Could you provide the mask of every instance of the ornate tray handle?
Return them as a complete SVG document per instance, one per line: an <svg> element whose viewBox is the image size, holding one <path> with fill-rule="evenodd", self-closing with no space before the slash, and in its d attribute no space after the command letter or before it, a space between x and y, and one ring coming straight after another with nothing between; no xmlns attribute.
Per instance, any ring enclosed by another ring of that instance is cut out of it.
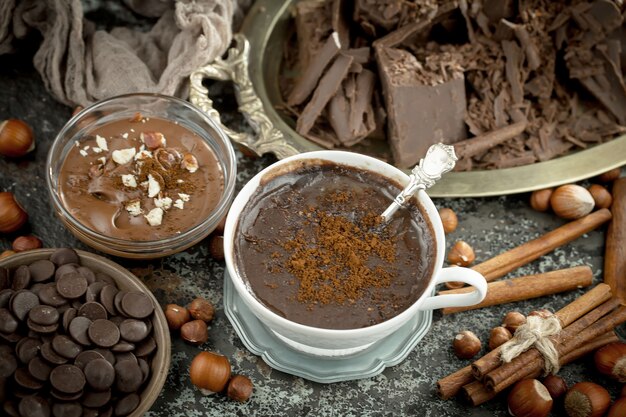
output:
<svg viewBox="0 0 626 417"><path fill-rule="evenodd" d="M300 151L287 142L282 132L275 128L265 112L261 101L254 89L250 79L248 69L250 44L242 34L234 34L234 46L228 50L226 59L218 58L211 64L194 71L190 76L190 101L214 120L233 141L244 146L259 155L272 152L280 159L300 153ZM213 106L213 102L209 97L209 91L201 84L205 78L223 81L234 81L239 111L244 115L257 135L253 135L248 133L235 131L222 124L219 112Z"/></svg>

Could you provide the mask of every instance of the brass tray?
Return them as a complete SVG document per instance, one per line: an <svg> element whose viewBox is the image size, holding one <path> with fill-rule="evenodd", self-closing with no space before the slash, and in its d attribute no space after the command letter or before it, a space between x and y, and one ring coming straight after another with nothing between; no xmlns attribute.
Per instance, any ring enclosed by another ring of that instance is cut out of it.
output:
<svg viewBox="0 0 626 417"><path fill-rule="evenodd" d="M273 153L280 159L299 153L321 149L320 147L299 135L277 112L274 105L281 102L278 78L283 49L283 41L290 19L290 6L297 0L257 0L247 15L240 33L234 36L235 45L229 50L226 58L219 58L212 64L197 70L190 77L190 101L205 111L221 125L219 114L213 107L208 90L202 84L203 79L231 80L236 84L239 109L246 117L255 131L255 134L237 132L222 126L233 141L259 155ZM556 159L524 166L505 169L447 173L429 192L430 197L472 197L493 196L520 193L578 181L626 164L626 134L611 141Z"/></svg>

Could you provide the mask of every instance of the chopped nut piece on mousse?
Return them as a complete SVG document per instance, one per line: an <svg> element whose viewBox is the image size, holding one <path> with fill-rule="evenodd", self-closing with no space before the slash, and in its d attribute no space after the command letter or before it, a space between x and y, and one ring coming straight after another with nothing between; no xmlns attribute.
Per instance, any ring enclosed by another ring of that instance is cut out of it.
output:
<svg viewBox="0 0 626 417"><path fill-rule="evenodd" d="M141 208L141 204L140 200L133 200L127 203L126 202L125 208L129 213L130 215L135 216L141 215L143 211Z"/></svg>
<svg viewBox="0 0 626 417"><path fill-rule="evenodd" d="M131 174L124 174L122 175L121 176L123 185L127 187L133 188L137 188L137 184L135 176Z"/></svg>
<svg viewBox="0 0 626 417"><path fill-rule="evenodd" d="M124 165L131 161L134 157L136 153L136 149L134 148L129 148L120 150L116 150L112 152L112 157L113 161L120 165Z"/></svg>
<svg viewBox="0 0 626 417"><path fill-rule="evenodd" d="M161 225L164 211L163 210L163 209L157 207L151 210L148 213L145 217L150 225L153 226L157 226Z"/></svg>

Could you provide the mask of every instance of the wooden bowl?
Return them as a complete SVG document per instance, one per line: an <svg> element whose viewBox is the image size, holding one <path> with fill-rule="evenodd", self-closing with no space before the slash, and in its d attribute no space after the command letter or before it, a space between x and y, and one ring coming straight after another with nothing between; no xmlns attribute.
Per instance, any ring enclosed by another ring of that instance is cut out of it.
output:
<svg viewBox="0 0 626 417"><path fill-rule="evenodd" d="M169 330L164 313L155 297L145 284L129 271L119 265L104 257L80 250L75 250L79 256L81 265L85 266L96 272L105 273L114 279L119 289L129 291L140 291L149 296L155 307L152 320L153 326L153 336L157 345L156 352L151 363L151 378L140 394L141 400L136 410L129 415L129 417L140 417L149 410L163 388L170 364L171 358L171 343ZM41 259L48 259L56 249L37 249L14 254L0 261L0 266L11 269L24 264L28 264Z"/></svg>

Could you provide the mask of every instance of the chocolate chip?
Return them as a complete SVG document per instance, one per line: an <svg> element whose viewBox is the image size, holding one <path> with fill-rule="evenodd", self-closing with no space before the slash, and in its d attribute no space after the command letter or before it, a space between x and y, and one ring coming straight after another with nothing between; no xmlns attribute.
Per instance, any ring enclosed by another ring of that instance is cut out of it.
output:
<svg viewBox="0 0 626 417"><path fill-rule="evenodd" d="M30 320L38 324L46 326L58 323L59 317L59 313L56 308L50 306L44 305L40 305L32 308L29 312L28 316Z"/></svg>
<svg viewBox="0 0 626 417"><path fill-rule="evenodd" d="M106 284L102 288L100 292L100 301L110 315L117 315L117 310L114 303L115 298L119 291L114 285Z"/></svg>
<svg viewBox="0 0 626 417"><path fill-rule="evenodd" d="M96 273L96 281L102 281L112 285L117 285L115 280L113 278L106 274L101 272L97 272L99 273Z"/></svg>
<svg viewBox="0 0 626 417"><path fill-rule="evenodd" d="M140 397L136 394L132 393L123 398L119 400L115 406L114 412L115 416L125 416L129 414L137 408L140 402Z"/></svg>
<svg viewBox="0 0 626 417"><path fill-rule="evenodd" d="M99 301L99 296L102 289L107 284L103 282L94 282L88 286L85 297L87 302L95 301Z"/></svg>
<svg viewBox="0 0 626 417"><path fill-rule="evenodd" d="M85 294L88 286L86 278L81 275L77 272L73 272L64 274L57 282L56 288L59 294L68 299L76 299L80 297Z"/></svg>
<svg viewBox="0 0 626 417"><path fill-rule="evenodd" d="M54 263L55 265L59 266L70 263L79 263L79 257L75 250L68 248L61 248L52 253L50 257L50 261Z"/></svg>
<svg viewBox="0 0 626 417"><path fill-rule="evenodd" d="M41 350L40 348L41 355L44 359L52 364L57 365L62 365L67 363L67 359L59 355L52 349L51 342L46 342L41 345Z"/></svg>
<svg viewBox="0 0 626 417"><path fill-rule="evenodd" d="M123 310L128 316L139 319L148 317L154 311L154 307L151 298L142 292L128 292L123 298L121 304Z"/></svg>
<svg viewBox="0 0 626 417"><path fill-rule="evenodd" d="M83 370L86 365L93 360L98 359L104 359L104 356L100 353L94 350L87 350L89 351L84 351L79 354L75 359L74 364L82 370Z"/></svg>
<svg viewBox="0 0 626 417"><path fill-rule="evenodd" d="M22 398L19 404L18 409L21 416L36 417L50 417L51 413L50 407L47 401L41 397L33 395Z"/></svg>
<svg viewBox="0 0 626 417"><path fill-rule="evenodd" d="M40 325L34 322L29 318L26 321L28 328L38 333L45 334L54 333L58 328L58 323L46 326Z"/></svg>
<svg viewBox="0 0 626 417"><path fill-rule="evenodd" d="M15 347L15 351L20 361L25 364L29 363L34 357L38 355L40 348L42 344L41 340L37 338L26 337L20 340Z"/></svg>
<svg viewBox="0 0 626 417"><path fill-rule="evenodd" d="M77 269L78 265L76 264L66 264L57 268L54 275L55 277L55 281L58 281L61 277L67 273L73 272L77 272Z"/></svg>
<svg viewBox="0 0 626 417"><path fill-rule="evenodd" d="M148 379L150 375L150 368L148 362L142 358L138 358L137 360L143 375L142 384L146 382Z"/></svg>
<svg viewBox="0 0 626 417"><path fill-rule="evenodd" d="M53 388L53 389L50 390L50 394L55 398L62 401L75 401L81 398L84 392L82 390L76 393L71 394L65 393L64 393Z"/></svg>
<svg viewBox="0 0 626 417"><path fill-rule="evenodd" d="M117 362L115 366L115 382L117 390L121 392L128 393L134 392L140 388L143 378L143 374L137 362L134 362L130 360L125 361Z"/></svg>
<svg viewBox="0 0 626 417"><path fill-rule="evenodd" d="M11 289L6 288L0 291L0 308L5 308L9 306L9 301L11 297L14 293L15 292Z"/></svg>
<svg viewBox="0 0 626 417"><path fill-rule="evenodd" d="M28 364L28 370L33 377L45 383L48 380L52 367L45 362L41 357L37 356L31 359Z"/></svg>
<svg viewBox="0 0 626 417"><path fill-rule="evenodd" d="M136 356L141 357L147 356L153 353L157 346L156 342L152 336L150 336L136 346L135 352Z"/></svg>
<svg viewBox="0 0 626 417"><path fill-rule="evenodd" d="M102 359L95 359L89 362L85 365L84 372L87 383L96 390L100 391L108 389L112 386L116 378L116 370L106 359L100 358Z"/></svg>
<svg viewBox="0 0 626 417"><path fill-rule="evenodd" d="M0 291L11 287L11 283L9 269L2 267L0 267Z"/></svg>
<svg viewBox="0 0 626 417"><path fill-rule="evenodd" d="M10 354L4 354L0 356L0 378L8 378L14 373L17 368L17 361L14 355Z"/></svg>
<svg viewBox="0 0 626 417"><path fill-rule="evenodd" d="M128 316L128 314L124 312L122 305L122 301L124 297L127 293L126 291L120 291L115 295L114 300L114 306L117 312L122 315L127 316Z"/></svg>
<svg viewBox="0 0 626 417"><path fill-rule="evenodd" d="M67 303L67 301L64 297L59 294L55 285L49 285L40 290L38 294L39 300L41 300L41 303L55 307L59 307Z"/></svg>
<svg viewBox="0 0 626 417"><path fill-rule="evenodd" d="M48 260L37 260L32 263L28 266L31 274L31 278L33 282L41 282L46 281L51 278L54 274L55 270L55 265Z"/></svg>
<svg viewBox="0 0 626 417"><path fill-rule="evenodd" d="M57 403L53 404L52 409L52 413L53 417L82 417L83 413L83 409L81 405L77 403L73 402L68 402L64 403Z"/></svg>
<svg viewBox="0 0 626 417"><path fill-rule="evenodd" d="M111 351L117 353L121 353L130 352L134 350L136 346L132 343L122 341L120 342L119 342L111 348Z"/></svg>
<svg viewBox="0 0 626 417"><path fill-rule="evenodd" d="M85 317L75 317L70 323L69 328L69 332L72 338L79 343L86 346L92 344L88 336L88 330L92 323L92 321Z"/></svg>
<svg viewBox="0 0 626 417"><path fill-rule="evenodd" d="M1 338L10 343L16 343L20 340L22 336L18 333L14 333L8 334L0 333L0 338Z"/></svg>
<svg viewBox="0 0 626 417"><path fill-rule="evenodd" d="M146 338L149 333L148 328L145 322L139 320L131 319L127 319L122 322L119 327L121 336L123 339L129 342L139 342Z"/></svg>
<svg viewBox="0 0 626 417"><path fill-rule="evenodd" d="M90 285L96 282L96 276L94 272L90 269L86 267L82 266L81 266L76 270L83 276L84 276L87 281Z"/></svg>
<svg viewBox="0 0 626 417"><path fill-rule="evenodd" d="M50 377L50 383L55 389L63 393L70 394L76 393L82 390L85 384L85 377L82 371L74 365L60 365L52 370Z"/></svg>
<svg viewBox="0 0 626 417"><path fill-rule="evenodd" d="M124 353L119 353L115 355L116 360L116 364L125 361L131 361L135 363L139 362L138 361L136 356L131 352L122 352Z"/></svg>
<svg viewBox="0 0 626 417"><path fill-rule="evenodd" d="M69 333L69 326L71 322L77 315L77 311L75 308L69 307L63 314L62 324L64 329L66 333Z"/></svg>
<svg viewBox="0 0 626 417"><path fill-rule="evenodd" d="M82 403L85 407L96 408L100 408L106 405L111 399L111 389L98 392L94 392L90 391L85 393L82 399Z"/></svg>
<svg viewBox="0 0 626 417"><path fill-rule="evenodd" d="M93 321L100 319L107 319L107 312L105 308L99 302L91 301L93 302L88 302L82 305L78 311L78 316L83 316L88 318Z"/></svg>
<svg viewBox="0 0 626 417"><path fill-rule="evenodd" d="M67 359L75 359L82 351L82 347L74 342L68 337L64 335L58 335L53 338L51 345L55 352L61 356Z"/></svg>
<svg viewBox="0 0 626 417"><path fill-rule="evenodd" d="M28 288L31 280L31 275L29 267L25 265L21 265L14 271L13 275L12 290L16 291Z"/></svg>
<svg viewBox="0 0 626 417"><path fill-rule="evenodd" d="M26 316L29 311L34 307L40 304L39 301L39 297L33 293L27 290L21 290L14 293L11 298L10 303L11 309L16 318L22 321Z"/></svg>
<svg viewBox="0 0 626 417"><path fill-rule="evenodd" d="M103 347L110 347L114 345L119 341L120 335L119 328L113 323L108 320L102 319L98 319L91 324L88 330L89 339L98 346Z"/></svg>
<svg viewBox="0 0 626 417"><path fill-rule="evenodd" d="M110 350L101 348L97 348L93 350L101 354L107 361L113 365L115 364L117 360L115 356Z"/></svg>
<svg viewBox="0 0 626 417"><path fill-rule="evenodd" d="M9 334L16 331L19 323L16 319L11 313L10 311L5 308L0 308L0 332Z"/></svg>
<svg viewBox="0 0 626 417"><path fill-rule="evenodd" d="M3 411L10 417L21 417L18 411L17 406L13 401L6 401L3 405Z"/></svg>
<svg viewBox="0 0 626 417"><path fill-rule="evenodd" d="M35 390L39 389L43 387L43 383L39 380L33 377L30 373L27 368L18 368L14 374L14 378L17 383L21 386L27 389L31 390Z"/></svg>

